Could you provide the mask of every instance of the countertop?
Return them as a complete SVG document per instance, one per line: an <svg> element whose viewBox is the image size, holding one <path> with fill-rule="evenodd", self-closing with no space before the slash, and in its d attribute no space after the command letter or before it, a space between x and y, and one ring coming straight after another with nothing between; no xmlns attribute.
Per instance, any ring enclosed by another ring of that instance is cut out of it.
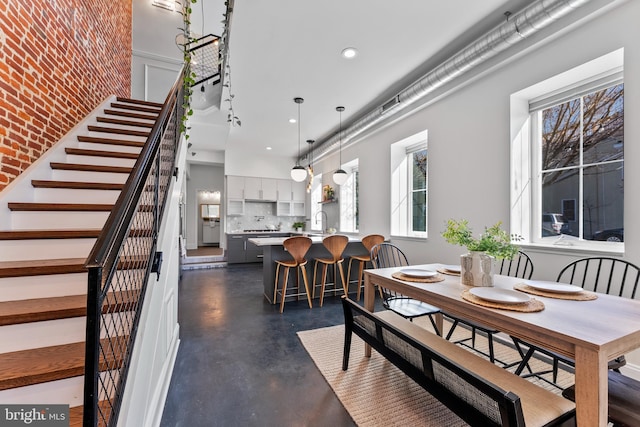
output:
<svg viewBox="0 0 640 427"><path fill-rule="evenodd" d="M282 246L284 241L288 237L277 237L261 238L255 237L257 238L249 238L248 241L258 246ZM316 234L311 234L307 237L310 237L313 244L322 243L323 238L329 236L328 234L324 235ZM361 237L359 236L348 236L350 242L361 242Z"/></svg>

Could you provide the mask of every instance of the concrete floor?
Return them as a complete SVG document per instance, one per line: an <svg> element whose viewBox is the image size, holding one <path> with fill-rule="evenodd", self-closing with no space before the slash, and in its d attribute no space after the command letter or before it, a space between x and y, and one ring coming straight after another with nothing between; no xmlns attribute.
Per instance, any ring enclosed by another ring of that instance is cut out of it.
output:
<svg viewBox="0 0 640 427"><path fill-rule="evenodd" d="M334 427L355 425L308 355L295 332L345 323L339 297L325 297L324 306L309 309L306 300L286 303L283 315L278 312L278 307L268 304L263 296L262 264L242 264L216 269L184 271L179 288L179 317L181 342L161 422L161 427L232 426L329 426Z"/></svg>

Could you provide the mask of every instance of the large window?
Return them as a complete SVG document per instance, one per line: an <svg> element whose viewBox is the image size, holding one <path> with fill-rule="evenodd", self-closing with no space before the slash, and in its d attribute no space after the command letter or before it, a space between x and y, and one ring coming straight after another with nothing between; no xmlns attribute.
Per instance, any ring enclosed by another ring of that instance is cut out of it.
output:
<svg viewBox="0 0 640 427"><path fill-rule="evenodd" d="M624 109L623 51L618 50L512 95L511 119L514 131L511 144L512 190L511 232L525 237L525 243L571 247L578 249L593 249L616 252L622 251L624 236Z"/></svg>
<svg viewBox="0 0 640 427"><path fill-rule="evenodd" d="M340 230L343 232L357 232L359 228L358 192L358 191L358 159L341 166L348 174L347 182L340 186L340 194L339 198L340 208Z"/></svg>
<svg viewBox="0 0 640 427"><path fill-rule="evenodd" d="M396 236L427 237L428 199L428 157L426 131L391 145L391 234Z"/></svg>
<svg viewBox="0 0 640 427"><path fill-rule="evenodd" d="M322 215L322 203L321 205L322 197L322 175L317 173L314 177L310 193L310 204L311 202L310 212L311 216L310 221L310 229L316 231L322 231L327 225L322 221L326 221L326 215Z"/></svg>

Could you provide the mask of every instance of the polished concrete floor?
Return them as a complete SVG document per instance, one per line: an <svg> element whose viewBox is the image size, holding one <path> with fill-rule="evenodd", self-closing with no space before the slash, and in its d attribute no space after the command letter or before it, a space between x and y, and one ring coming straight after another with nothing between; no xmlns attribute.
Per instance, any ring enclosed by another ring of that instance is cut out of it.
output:
<svg viewBox="0 0 640 427"><path fill-rule="evenodd" d="M320 373L298 339L296 332L344 323L339 297L325 298L323 307L308 308L306 300L286 303L284 313L280 314L277 306L272 306L263 298L262 267L258 264L244 264L215 269L184 271L179 288L179 302L180 346L161 423L161 427L232 426L333 426L354 426L353 422Z"/></svg>

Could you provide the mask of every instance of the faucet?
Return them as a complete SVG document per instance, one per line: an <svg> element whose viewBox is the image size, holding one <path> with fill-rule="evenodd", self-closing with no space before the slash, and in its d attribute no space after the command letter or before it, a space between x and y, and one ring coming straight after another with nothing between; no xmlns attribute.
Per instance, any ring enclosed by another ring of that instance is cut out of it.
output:
<svg viewBox="0 0 640 427"><path fill-rule="evenodd" d="M322 211L317 212L315 216L315 223L318 224L318 220L317 218L319 214L323 214L324 216L324 220L323 225L327 225L328 221L328 217L325 211L321 210Z"/></svg>

